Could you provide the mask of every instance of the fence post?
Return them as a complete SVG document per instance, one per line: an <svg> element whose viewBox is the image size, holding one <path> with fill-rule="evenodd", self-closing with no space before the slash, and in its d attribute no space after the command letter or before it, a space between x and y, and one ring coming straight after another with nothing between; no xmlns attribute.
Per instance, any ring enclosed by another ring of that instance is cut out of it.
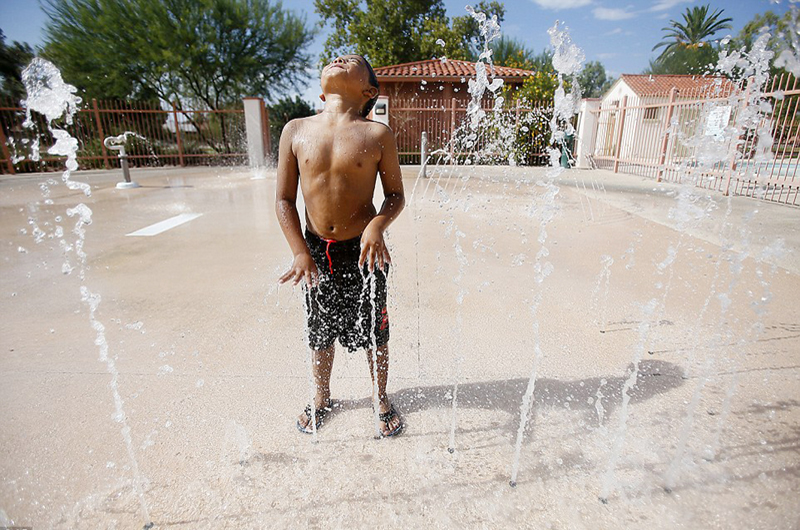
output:
<svg viewBox="0 0 800 530"><path fill-rule="evenodd" d="M178 148L179 162L181 166L185 166L184 156L183 155L182 140L180 130L180 126L178 120L177 108L175 103L173 100L172 104L174 123L176 131L177 145Z"/></svg>
<svg viewBox="0 0 800 530"><path fill-rule="evenodd" d="M263 99L258 97L244 97L243 104L248 157L250 167L255 168L261 168L266 166L271 154L269 150L270 145L269 138L269 130L266 121L267 117L266 108Z"/></svg>
<svg viewBox="0 0 800 530"><path fill-rule="evenodd" d="M5 135L2 123L0 123L0 143L2 146L2 150L3 156L7 161L8 172L12 175L16 174L15 170L8 147L7 143L7 139Z"/></svg>
<svg viewBox="0 0 800 530"><path fill-rule="evenodd" d="M265 103L263 99L261 99L261 104L260 104L262 115L262 131L266 153L266 158L270 159L272 154L271 135L270 128L269 115L269 111L266 107Z"/></svg>
<svg viewBox="0 0 800 530"><path fill-rule="evenodd" d="M664 126L664 133L659 160L659 170L657 178L657 182L661 182L665 171L666 156L668 147L669 135L669 130L674 111L674 105L677 93L677 87L672 87L670 91L669 100Z"/></svg>
<svg viewBox="0 0 800 530"><path fill-rule="evenodd" d="M599 117L599 111L601 103L600 99L590 99L589 98L581 100L576 142L577 146L575 156L577 163L577 167L582 168L591 167L591 157L594 153L597 136Z"/></svg>
<svg viewBox="0 0 800 530"><path fill-rule="evenodd" d="M427 176L426 172L427 152L427 135L424 130L421 135L421 163L420 176L424 178L428 177Z"/></svg>
<svg viewBox="0 0 800 530"><path fill-rule="evenodd" d="M614 160L614 165L613 172L617 174L619 167L619 162L621 151L623 134L624 130L624 126L628 95L623 97L621 112L620 115L619 131L617 135L617 142L615 155Z"/></svg>
<svg viewBox="0 0 800 530"><path fill-rule="evenodd" d="M106 170L110 169L109 159L106 147L104 142L105 136L103 129L98 107L97 101L94 97L92 100L93 112L101 143L102 154L104 162L104 166Z"/></svg>
<svg viewBox="0 0 800 530"><path fill-rule="evenodd" d="M733 172L736 170L736 157L738 150L738 138L732 141L731 155L729 161L725 182L724 196L729 196L729 190ZM737 114L737 120L743 112L749 105L749 101L751 90L751 86L754 80L752 77L748 79L744 94L743 100L741 108ZM743 146L743 154L746 147L746 138ZM736 126L735 129L739 129Z"/></svg>
<svg viewBox="0 0 800 530"><path fill-rule="evenodd" d="M519 125L520 113L520 104L519 99L516 99L515 104L515 130L518 129Z"/></svg>
<svg viewBox="0 0 800 530"><path fill-rule="evenodd" d="M450 161L451 165L455 164L454 155L455 127L456 120L455 116L456 108L456 99L454 96L451 100L451 104L450 135L449 141L450 147L449 151L450 157Z"/></svg>

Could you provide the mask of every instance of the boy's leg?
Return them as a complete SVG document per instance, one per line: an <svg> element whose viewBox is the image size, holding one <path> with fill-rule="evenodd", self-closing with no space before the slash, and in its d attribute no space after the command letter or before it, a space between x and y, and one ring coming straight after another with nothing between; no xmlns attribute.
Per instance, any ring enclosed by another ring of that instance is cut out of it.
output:
<svg viewBox="0 0 800 530"><path fill-rule="evenodd" d="M373 366L373 355L371 350L367 349L367 355L374 393L375 377L377 374L378 399L378 413L385 413L390 411L390 405L386 392L386 388L388 379L389 355L388 344L377 347L377 371ZM401 421L399 416L395 415L386 425L382 423L381 428L384 434L390 433L398 427Z"/></svg>
<svg viewBox="0 0 800 530"><path fill-rule="evenodd" d="M335 345L333 344L327 348L322 350L312 350L312 370L315 382L316 389L314 401L314 405L315 409L319 409L328 405L330 398L330 382L332 367L334 359ZM311 421L305 413L301 413L298 419L299 424L304 428L309 425Z"/></svg>

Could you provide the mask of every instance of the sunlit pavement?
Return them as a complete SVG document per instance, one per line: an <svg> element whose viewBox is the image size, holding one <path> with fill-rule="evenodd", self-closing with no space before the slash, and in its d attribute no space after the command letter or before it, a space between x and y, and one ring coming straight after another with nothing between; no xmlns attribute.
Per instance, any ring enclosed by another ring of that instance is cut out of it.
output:
<svg viewBox="0 0 800 530"><path fill-rule="evenodd" d="M394 264L390 279L390 395L408 425L400 438L374 440L365 355L338 351L331 388L338 405L313 442L294 427L310 393L300 290L275 283L292 258L274 215L275 172L212 168L131 170L141 189L115 190L120 172L78 172L74 178L92 183L91 198L53 185L52 205L44 205L39 184L60 175L0 177L0 298L0 418L0 523L41 528L141 528L150 520L156 528L418 527L637 528L789 528L798 525L800 474L800 303L800 209L699 191L681 203L679 186L600 171L569 171L557 176L555 201L542 201L547 177L543 168L429 168L429 178L417 180L418 167L404 168L408 205L388 234ZM57 237L35 244L28 218L50 233L58 223L72 244L75 220L64 212L81 201L94 211L86 233L86 288L102 297L95 317L104 327L126 420L116 417L109 364L101 360L87 305L81 301L78 260L70 251L71 275L61 273L65 257ZM509 487L522 398L535 366L534 408L521 450L516 488ZM183 214L183 222L152 236L127 235ZM122 430L129 426L142 494L141 500ZM449 453L455 382L458 386L453 453ZM543 237L539 218L552 207L558 208ZM553 271L539 285L533 278L550 263ZM621 395L626 382L635 383L625 404ZM639 356L639 378L629 375Z"/></svg>

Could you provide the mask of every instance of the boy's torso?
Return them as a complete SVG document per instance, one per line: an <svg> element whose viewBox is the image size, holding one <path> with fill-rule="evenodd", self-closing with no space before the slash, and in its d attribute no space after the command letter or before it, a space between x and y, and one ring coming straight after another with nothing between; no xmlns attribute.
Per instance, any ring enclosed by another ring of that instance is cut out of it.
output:
<svg viewBox="0 0 800 530"><path fill-rule="evenodd" d="M382 150L378 138L382 125L367 121L335 122L321 115L300 120L292 144L298 164L300 183L306 207L307 223L313 232L327 239L346 240L359 236L376 213L373 201L377 172Z"/></svg>

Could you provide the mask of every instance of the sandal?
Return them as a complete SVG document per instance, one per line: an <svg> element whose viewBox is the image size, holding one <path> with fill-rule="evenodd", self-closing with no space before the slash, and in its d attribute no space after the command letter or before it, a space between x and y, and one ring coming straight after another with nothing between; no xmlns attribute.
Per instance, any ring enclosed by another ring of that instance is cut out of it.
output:
<svg viewBox="0 0 800 530"><path fill-rule="evenodd" d="M314 429L308 429L312 420L312 413L311 404L307 405L303 411L308 419L308 424L304 427L300 422L298 418L296 425L299 431L305 434L313 434L314 430L319 430L320 427L324 425L325 418L332 410L332 406L330 400L329 400L327 405L314 411L314 417L316 425Z"/></svg>
<svg viewBox="0 0 800 530"><path fill-rule="evenodd" d="M383 413L379 413L378 416L379 420L384 423L388 428L389 422L396 417L400 419L398 426L393 430L388 433L381 432L381 437L391 437L400 434L403 430L405 425L402 419L399 414L396 410L392 403L388 412Z"/></svg>

